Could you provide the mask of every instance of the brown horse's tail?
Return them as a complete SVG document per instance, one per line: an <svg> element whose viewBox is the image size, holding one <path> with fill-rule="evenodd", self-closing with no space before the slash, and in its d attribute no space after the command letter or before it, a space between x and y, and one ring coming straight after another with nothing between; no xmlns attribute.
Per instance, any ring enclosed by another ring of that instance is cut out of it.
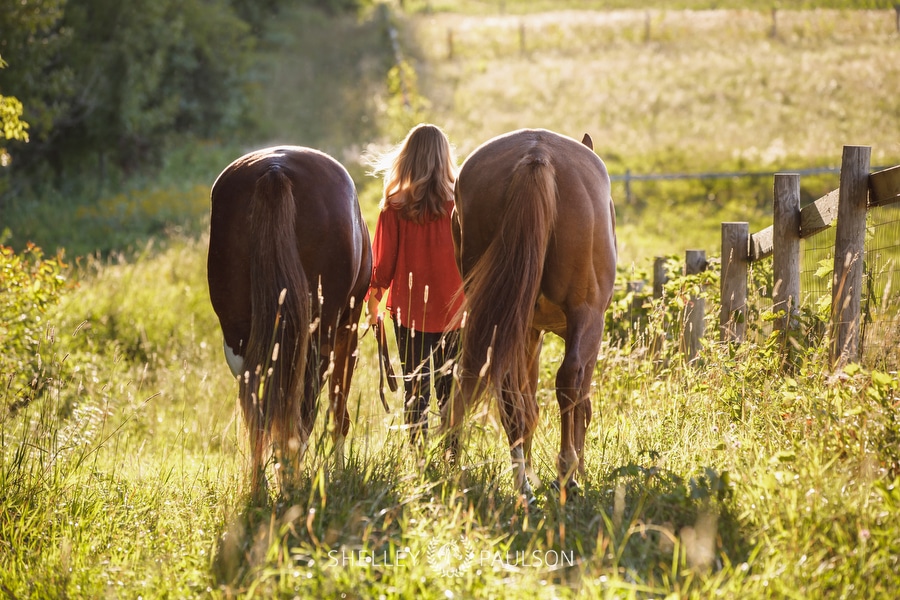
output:
<svg viewBox="0 0 900 600"><path fill-rule="evenodd" d="M296 454L304 440L299 439L301 423L301 394L306 367L310 314L309 285L301 264L295 230L296 208L291 181L278 165L271 167L257 180L251 202L249 233L252 245L250 270L252 322L244 360L245 374L241 381L241 402L250 433L253 455L257 460L270 441L275 443L276 452Z"/></svg>
<svg viewBox="0 0 900 600"><path fill-rule="evenodd" d="M514 168L504 201L501 218L496 227L497 233L485 252L466 276L465 287L467 315L463 339L462 366L464 376L481 378L480 389L490 389L502 403L501 391L528 390L528 336L541 283L545 258L552 228L556 217L557 190L554 169L546 153L539 148L527 153ZM513 403L511 408L526 431L532 431L538 419L536 403L519 393L506 395Z"/></svg>

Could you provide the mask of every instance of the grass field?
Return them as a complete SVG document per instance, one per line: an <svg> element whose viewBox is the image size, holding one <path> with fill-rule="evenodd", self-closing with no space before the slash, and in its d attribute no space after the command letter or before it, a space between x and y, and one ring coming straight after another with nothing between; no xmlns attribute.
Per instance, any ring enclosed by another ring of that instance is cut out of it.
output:
<svg viewBox="0 0 900 600"><path fill-rule="evenodd" d="M335 469L323 406L301 489L264 507L249 505L244 482L245 436L206 288L204 194L188 183L101 199L121 209L110 223L81 205L82 223L121 237L100 259L72 254L67 269L46 264L25 284L0 290L0 307L25 316L0 323L4 349L0 403L0 594L10 598L338 598L648 598L891 597L900 584L900 380L896 374L851 366L834 374L827 366L826 344L784 346L761 335L739 348L722 347L710 337L695 364L686 365L671 338L656 361L644 355L628 325L630 302L620 293L612 312L613 333L597 368L583 494L563 498L544 485L535 507L521 506L513 491L504 435L491 406L480 407L471 418L460 469L442 463L437 444L419 460L406 445L398 396L389 415L380 407L374 341L365 337L351 399L352 426L345 469ZM307 15L284 21L281 39L294 68L268 62L277 90L263 109L273 123L260 140L309 140L347 162L357 181L367 218L373 220L378 185L354 159L368 146L394 142L409 120L424 118L444 125L463 156L491 134L519 126L545 126L576 135L590 130L610 168L642 172L830 164L844 143L873 144L873 162L898 160L896 95L853 90L896 89L898 45L888 13L783 12L782 38L767 37L767 13L651 11L652 41L643 40L644 12L517 14L503 17L414 12L398 23L416 78L411 112L372 73L389 68L390 53L364 51L378 39L378 22L331 22ZM634 206L619 205L623 278L655 253L679 253L688 245L715 246L705 229L720 220L766 219L765 184L680 182L637 189ZM560 428L552 383L562 344L548 337L541 372L541 425L535 441L535 473L545 485L552 481ZM316 95L294 88L328 70L366 74L360 99L338 84L322 90L328 106L315 109ZM671 320L695 282L672 282L669 306L649 305L643 336L674 332ZM214 144L170 164L169 174L194 164L200 181L225 150ZM32 229L51 237L65 219L34 206ZM302 50L312 43L333 45L324 72ZM278 104L310 107L292 120L278 119ZM352 98L353 122L343 126L334 106ZM24 269L3 255L4 282ZM653 219L677 206L697 217ZM824 179L804 189L809 196L837 185ZM447 28L454 29L455 58L446 58ZM530 47L522 56L518 39L521 21ZM706 307L714 319L717 299L710 285ZM850 62L848 76L826 70Z"/></svg>
<svg viewBox="0 0 900 600"><path fill-rule="evenodd" d="M670 11L655 9L595 13L566 11L519 15L415 15L405 28L421 62L420 85L432 103L431 113L457 144L463 156L487 138L520 127L545 127L579 138L587 131L612 173L689 173L725 171L784 171L822 166L839 166L843 144L872 145L872 165L897 165L900 149L895 133L900 127L900 104L891 90L900 85L900 51L892 11L779 11L778 34L772 38L769 10ZM715 251L720 221L747 220L762 226L770 219L772 178L644 184L634 189L632 205L627 204L621 182L614 189L620 227L620 247L625 263L695 247ZM837 176L802 179L804 200L814 200L837 186ZM662 211L690 213L690 220L651 218Z"/></svg>

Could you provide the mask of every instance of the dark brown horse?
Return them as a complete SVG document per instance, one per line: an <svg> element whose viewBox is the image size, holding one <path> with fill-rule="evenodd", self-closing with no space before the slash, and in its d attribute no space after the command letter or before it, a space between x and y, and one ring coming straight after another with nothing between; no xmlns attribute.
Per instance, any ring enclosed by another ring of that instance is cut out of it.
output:
<svg viewBox="0 0 900 600"><path fill-rule="evenodd" d="M240 402L250 438L252 495L259 500L265 488L264 455L270 447L274 450L278 478L283 485L299 475L299 463L313 427L320 387L328 384L337 464L343 463L342 443L350 425L346 404L356 359L357 328L372 269L370 237L361 215L353 181L343 166L326 154L307 148L284 146L255 151L236 160L220 174L213 187L208 266L209 295L223 331L226 359L239 384Z"/></svg>
<svg viewBox="0 0 900 600"><path fill-rule="evenodd" d="M460 365L460 389L443 421L454 451L466 408L485 391L499 400L501 419L510 443L516 488L530 500L534 499L526 475L530 467L531 442L538 420L536 393L543 331L553 332L565 339L565 354L556 376L556 391L561 421L561 444L557 462L559 483L569 487L577 486L575 475L583 472L585 433L591 418L591 382L604 328L604 316L612 297L616 266L615 217L606 167L593 151L589 135L582 142L545 130L520 130L489 140L473 152L462 165L455 187L454 237L458 265L465 281L466 313Z"/></svg>

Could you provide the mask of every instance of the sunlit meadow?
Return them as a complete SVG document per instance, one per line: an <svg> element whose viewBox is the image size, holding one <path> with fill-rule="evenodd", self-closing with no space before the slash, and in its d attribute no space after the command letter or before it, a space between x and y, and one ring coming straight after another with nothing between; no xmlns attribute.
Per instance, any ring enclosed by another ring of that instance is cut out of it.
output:
<svg viewBox="0 0 900 600"><path fill-rule="evenodd" d="M204 194L191 185L104 196L93 208L80 208L85 223L135 234L117 250L60 259L30 257L31 267L3 254L0 308L17 315L0 328L3 348L17 348L14 363L4 359L0 397L0 591L12 598L303 597L420 598L889 597L900 584L900 383L896 372L852 366L834 373L827 364L827 341L799 334L819 331L818 315L805 313L793 345L767 335L765 308L755 307L750 341L734 348L716 339L717 279L672 278L664 301L632 302L623 282L645 272L644 258L717 243L697 222L718 232L718 220L766 219L768 181L749 186L689 183L637 188L633 207L620 202L621 279L595 375L583 491L562 496L551 488L559 439L558 412L552 387L563 344L547 336L540 376L541 423L535 441L536 507L524 506L514 494L506 441L492 403L474 407L459 467L444 464L436 437L424 455L415 454L405 440L400 395L388 393L389 414L381 407L374 337L364 336L350 402L352 424L345 467L334 465L324 400L300 488L284 498L272 490L269 505L251 505L246 494L246 437L207 292ZM688 171L739 167L751 170L833 163L844 143L872 144L873 162L898 160L896 97L876 91L897 84L897 43L889 13L784 12L774 39L768 11L653 11L472 16L422 12L398 21L416 76L414 115L443 124L463 156L486 137L519 126L544 126L578 136L588 130L613 171ZM710 323L699 358L689 365L678 350L679 315L689 295L705 294ZM389 82L353 109L382 115L398 109ZM349 163L368 145L321 133L322 145ZM378 191L358 163L351 165L371 225ZM696 209L698 193L714 210L695 219L667 218L683 198ZM328 21L306 16L283 24L286 31L311 27L320 41ZM35 232L52 228L51 214L36 212ZM836 187L833 180L805 189L807 196ZM375 146L386 144L394 131L370 137ZM447 29L453 30L453 56L448 58ZM374 130L389 131L373 114Z"/></svg>

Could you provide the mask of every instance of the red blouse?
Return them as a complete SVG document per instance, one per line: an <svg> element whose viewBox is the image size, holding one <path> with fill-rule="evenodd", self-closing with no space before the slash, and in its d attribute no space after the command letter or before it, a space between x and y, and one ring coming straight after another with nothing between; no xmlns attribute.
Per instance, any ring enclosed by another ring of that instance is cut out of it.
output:
<svg viewBox="0 0 900 600"><path fill-rule="evenodd" d="M387 309L394 320L406 327L425 332L441 332L447 330L463 303L462 282L455 262L449 213L440 219L419 224L402 218L396 208L388 207L379 214L373 241L374 264L371 288L388 288Z"/></svg>

